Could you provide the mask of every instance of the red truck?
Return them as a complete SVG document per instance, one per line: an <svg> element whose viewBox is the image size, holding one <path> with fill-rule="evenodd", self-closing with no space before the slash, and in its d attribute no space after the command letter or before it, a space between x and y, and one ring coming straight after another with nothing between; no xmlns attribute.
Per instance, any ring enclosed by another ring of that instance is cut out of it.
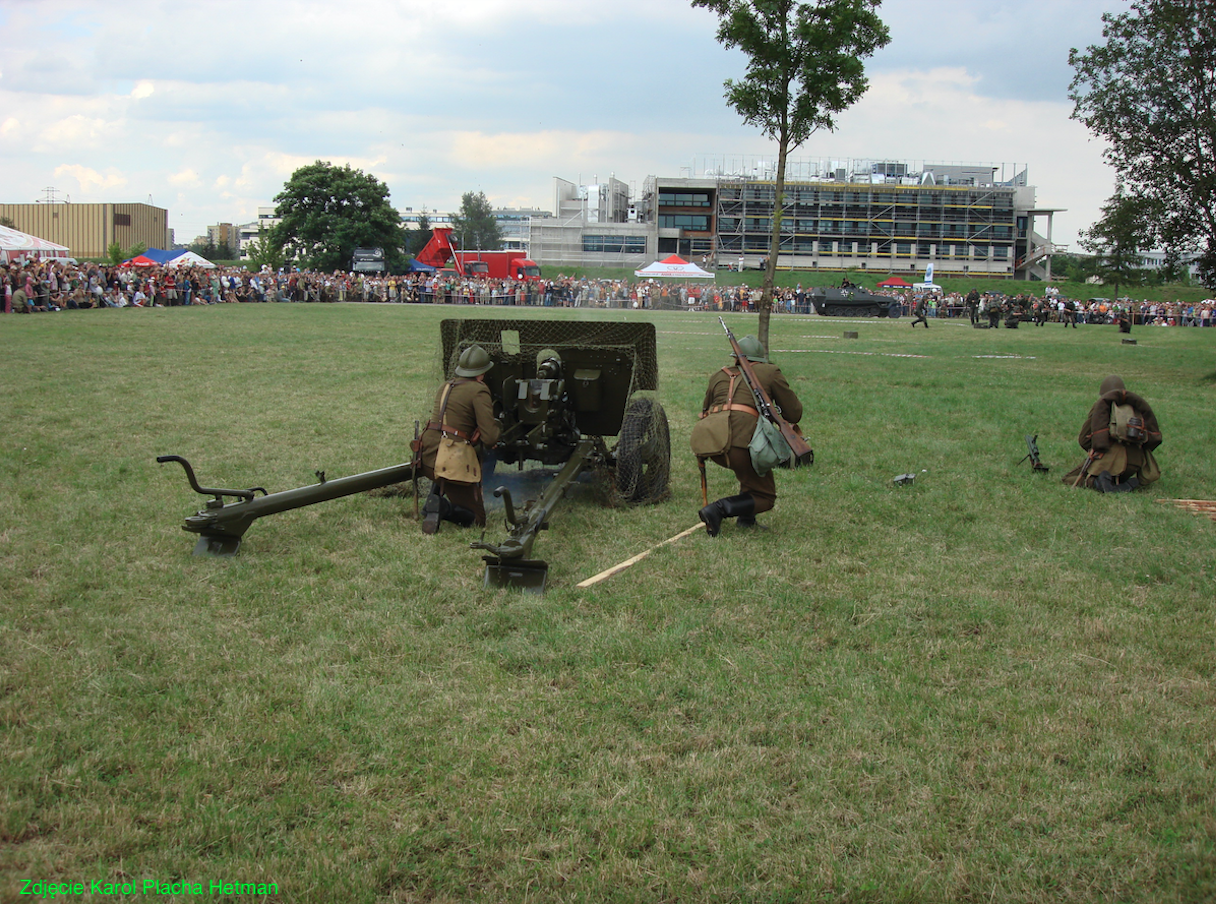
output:
<svg viewBox="0 0 1216 904"><path fill-rule="evenodd" d="M421 263L441 269L449 266L462 276L474 277L503 278L521 281L536 280L540 278L539 264L527 258L525 252L509 250L489 251L461 251L456 248L452 240L453 227L435 227L427 244L415 257Z"/></svg>

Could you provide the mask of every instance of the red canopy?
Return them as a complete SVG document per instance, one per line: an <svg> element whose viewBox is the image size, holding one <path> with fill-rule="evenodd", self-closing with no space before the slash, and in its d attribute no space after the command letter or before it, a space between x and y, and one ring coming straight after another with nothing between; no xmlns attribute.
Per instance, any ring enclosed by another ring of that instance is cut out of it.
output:
<svg viewBox="0 0 1216 904"><path fill-rule="evenodd" d="M911 285L898 276L893 276L885 280L878 283L878 287L883 288L910 288Z"/></svg>
<svg viewBox="0 0 1216 904"><path fill-rule="evenodd" d="M672 255L662 261L658 261L640 270L635 270L635 276L644 277L706 278L713 279L715 275L706 271L694 264L686 261L677 255Z"/></svg>
<svg viewBox="0 0 1216 904"><path fill-rule="evenodd" d="M141 254L126 261L121 265L124 267L132 267L145 268L159 266L158 262Z"/></svg>

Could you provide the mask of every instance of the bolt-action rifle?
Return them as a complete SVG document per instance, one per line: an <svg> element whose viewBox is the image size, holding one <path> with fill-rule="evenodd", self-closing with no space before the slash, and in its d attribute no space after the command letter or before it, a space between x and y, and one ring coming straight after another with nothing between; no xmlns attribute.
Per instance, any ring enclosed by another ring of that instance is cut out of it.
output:
<svg viewBox="0 0 1216 904"><path fill-rule="evenodd" d="M793 453L791 459L781 466L792 468L813 463L814 453L806 440L798 430L781 416L780 408L774 404L762 386L753 369L750 361L742 351L737 340L723 319L718 317L731 344L733 353L737 360L742 374L753 394L759 415L766 418L777 426Z"/></svg>
<svg viewBox="0 0 1216 904"><path fill-rule="evenodd" d="M1086 477L1093 462L1100 456L1096 449L1091 448L1085 462L1081 468L1073 485L1074 488L1078 487Z"/></svg>

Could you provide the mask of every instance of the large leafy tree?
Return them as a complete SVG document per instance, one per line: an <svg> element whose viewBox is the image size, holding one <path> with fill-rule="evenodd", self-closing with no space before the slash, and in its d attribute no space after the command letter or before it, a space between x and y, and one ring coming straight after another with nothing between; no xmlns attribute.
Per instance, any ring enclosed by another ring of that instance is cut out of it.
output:
<svg viewBox="0 0 1216 904"><path fill-rule="evenodd" d="M1079 244L1094 255L1093 272L1106 283L1113 283L1114 298L1118 299L1120 286L1126 287L1141 284L1150 275L1143 267L1142 251L1148 244L1147 236L1151 233L1150 225L1156 218L1140 199L1127 194L1121 181L1117 184L1115 194L1103 205L1101 218L1088 229L1079 231Z"/></svg>
<svg viewBox="0 0 1216 904"><path fill-rule="evenodd" d="M338 167L326 162L319 161L296 170L275 199L280 220L266 237L267 248L276 247L288 259L295 259L305 266L320 270L349 269L354 248L379 247L384 249L390 268L400 261L404 237L399 215L389 201L389 189L376 178L348 165Z"/></svg>
<svg viewBox="0 0 1216 904"><path fill-rule="evenodd" d="M1209 287L1216 287L1216 14L1211 0L1137 0L1126 13L1102 15L1104 44L1070 52L1069 61L1075 72L1068 97L1075 103L1072 117L1109 142L1103 155L1124 181L1127 195L1151 212L1149 241L1161 244L1173 260L1188 252L1197 253L1201 280Z"/></svg>
<svg viewBox="0 0 1216 904"><path fill-rule="evenodd" d="M502 248L503 238L491 205L484 192L469 192L462 194L460 212L452 216L452 225L461 250L498 250Z"/></svg>
<svg viewBox="0 0 1216 904"><path fill-rule="evenodd" d="M765 269L760 307L759 339L767 346L774 280L779 251L787 156L819 129L835 129L835 116L859 100L867 88L863 61L890 41L888 30L876 12L882 0L693 0L693 6L711 9L719 18L717 40L726 47L741 49L747 57L747 73L741 81L725 80L725 99L749 125L756 126L777 143L778 159L770 247Z"/></svg>

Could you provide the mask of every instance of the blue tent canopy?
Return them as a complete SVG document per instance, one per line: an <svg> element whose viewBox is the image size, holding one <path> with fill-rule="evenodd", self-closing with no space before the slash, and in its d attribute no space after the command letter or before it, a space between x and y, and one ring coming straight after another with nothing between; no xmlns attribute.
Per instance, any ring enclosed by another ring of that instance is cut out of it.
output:
<svg viewBox="0 0 1216 904"><path fill-rule="evenodd" d="M170 261L186 253L185 249L170 250L152 249L148 249L143 252L142 256L154 261L159 264L164 265Z"/></svg>
<svg viewBox="0 0 1216 904"><path fill-rule="evenodd" d="M415 259L410 261L409 268L408 268L410 272L420 272L431 273L435 272L437 268L418 261Z"/></svg>

